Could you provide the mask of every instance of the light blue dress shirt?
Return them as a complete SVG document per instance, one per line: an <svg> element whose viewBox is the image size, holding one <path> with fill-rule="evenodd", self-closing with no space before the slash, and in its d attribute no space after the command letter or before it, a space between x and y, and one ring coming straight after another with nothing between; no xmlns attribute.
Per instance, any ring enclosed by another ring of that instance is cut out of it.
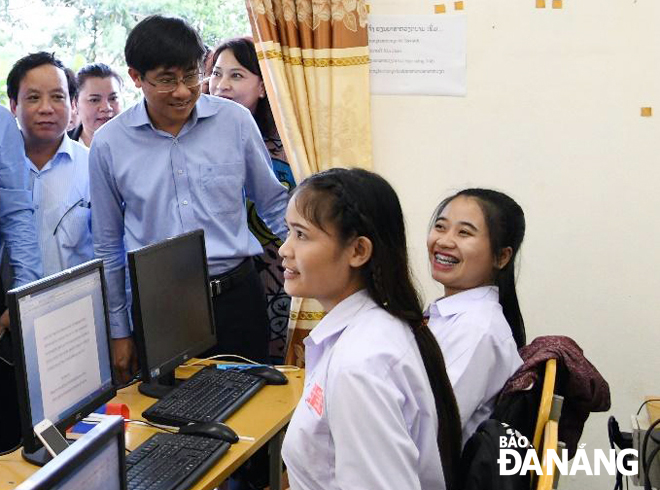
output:
<svg viewBox="0 0 660 490"><path fill-rule="evenodd" d="M284 216L288 198L286 188L279 183L271 168L270 157L254 119L247 109L229 100L202 95L188 120L176 137L151 125L144 100L112 119L95 133L90 155L90 185L93 198L92 217L95 255L104 260L112 338L129 337L127 289L125 282L126 251L145 246L185 232L202 228L205 232L206 248L210 275L221 274L239 265L245 258L263 252L259 241L248 231L245 204L245 196L254 202L261 218L278 236L285 238Z"/></svg>
<svg viewBox="0 0 660 490"><path fill-rule="evenodd" d="M30 179L36 218L39 247L41 251L44 274L50 275L93 259L93 246L91 232L91 220L89 186L88 151L84 146L72 140L65 134L56 154L39 170L27 156L25 160L30 172Z"/></svg>
<svg viewBox="0 0 660 490"><path fill-rule="evenodd" d="M14 118L8 110L0 106L0 250L4 247L7 253L9 265L13 270L13 284L4 284L4 288L16 287L38 279L42 275L42 271L32 204L28 187L28 176L24 163L25 157L23 140Z"/></svg>

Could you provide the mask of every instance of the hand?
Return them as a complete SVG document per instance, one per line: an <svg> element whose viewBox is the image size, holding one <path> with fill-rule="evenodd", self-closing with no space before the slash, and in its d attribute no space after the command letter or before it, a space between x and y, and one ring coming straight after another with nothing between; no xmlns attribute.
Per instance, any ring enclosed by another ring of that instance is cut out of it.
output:
<svg viewBox="0 0 660 490"><path fill-rule="evenodd" d="M136 353L132 337L128 337L124 338L117 338L112 340L112 354L113 364L117 377L117 381L122 384L129 381L138 368Z"/></svg>
<svg viewBox="0 0 660 490"><path fill-rule="evenodd" d="M6 329L8 330L10 329L10 325L9 310L5 310L5 312L1 315L0 316L0 332L1 332Z"/></svg>

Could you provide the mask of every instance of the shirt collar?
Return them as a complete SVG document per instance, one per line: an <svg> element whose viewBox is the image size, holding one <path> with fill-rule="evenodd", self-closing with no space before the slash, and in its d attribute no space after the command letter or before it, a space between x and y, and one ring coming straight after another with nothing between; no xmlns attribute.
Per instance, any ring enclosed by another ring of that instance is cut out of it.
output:
<svg viewBox="0 0 660 490"><path fill-rule="evenodd" d="M191 116L184 126L190 125L194 126L198 120L215 115L220 109L221 103L219 103L222 99L204 94L201 94L193 109ZM136 127L144 125L149 125L153 127L147 111L146 100L143 96L141 101L135 105L127 116L127 126Z"/></svg>
<svg viewBox="0 0 660 490"><path fill-rule="evenodd" d="M310 333L306 340L314 344L319 345L327 339L340 333L346 328L361 310L367 310L378 306L370 297L366 289L363 289L344 299L331 310L318 324Z"/></svg>
<svg viewBox="0 0 660 490"><path fill-rule="evenodd" d="M65 133L59 146L56 152L41 170L38 169L26 154L26 158L30 164L32 169L37 172L43 172L49 169L54 165L60 161L58 157L60 154L68 156L69 160L72 161L73 159L73 142Z"/></svg>
<svg viewBox="0 0 660 490"><path fill-rule="evenodd" d="M486 301L493 302L499 302L499 287L490 285L474 288L446 297L438 299L430 305L427 311L430 316L450 316L470 310L472 306L475 302L482 302Z"/></svg>

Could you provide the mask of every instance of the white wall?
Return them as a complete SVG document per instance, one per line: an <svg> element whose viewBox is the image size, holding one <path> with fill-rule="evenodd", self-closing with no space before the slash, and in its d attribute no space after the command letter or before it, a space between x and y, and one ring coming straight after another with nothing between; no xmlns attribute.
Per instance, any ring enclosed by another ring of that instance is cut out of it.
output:
<svg viewBox="0 0 660 490"><path fill-rule="evenodd" d="M432 283L426 261L425 238L430 213L442 197L465 186L493 187L511 194L524 208L528 226L522 253L518 290L530 340L539 335L560 334L572 336L610 384L613 405L610 413L591 415L582 438L589 448L607 448L606 419L613 413L625 427L645 394L660 394L660 94L660 3L656 0L564 0L564 9L535 9L535 0L467 0L465 4L468 26L468 95L464 98L410 96L372 96L372 108L375 169L391 181L399 193L406 216L414 266L428 301L442 292ZM433 1L371 0L372 14L433 13ZM612 477L563 476L559 488L589 490L613 487ZM639 117L642 106L654 107L655 117ZM453 2L446 2L451 16Z"/></svg>

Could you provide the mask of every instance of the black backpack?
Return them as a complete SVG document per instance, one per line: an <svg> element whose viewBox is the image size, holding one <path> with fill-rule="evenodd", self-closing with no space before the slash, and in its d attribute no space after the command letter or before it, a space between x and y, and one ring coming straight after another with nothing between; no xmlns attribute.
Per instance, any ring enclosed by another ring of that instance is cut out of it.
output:
<svg viewBox="0 0 660 490"><path fill-rule="evenodd" d="M465 490L530 490L530 474L500 475L500 468L498 462L500 455L500 438L505 436L507 441L511 440L512 435L517 442L522 436L519 432L506 424L494 419L488 419L481 423L474 434L469 438L462 452L459 477L461 481L460 489ZM523 462L527 451L533 446L529 445L525 447L510 446L507 448L517 450Z"/></svg>

